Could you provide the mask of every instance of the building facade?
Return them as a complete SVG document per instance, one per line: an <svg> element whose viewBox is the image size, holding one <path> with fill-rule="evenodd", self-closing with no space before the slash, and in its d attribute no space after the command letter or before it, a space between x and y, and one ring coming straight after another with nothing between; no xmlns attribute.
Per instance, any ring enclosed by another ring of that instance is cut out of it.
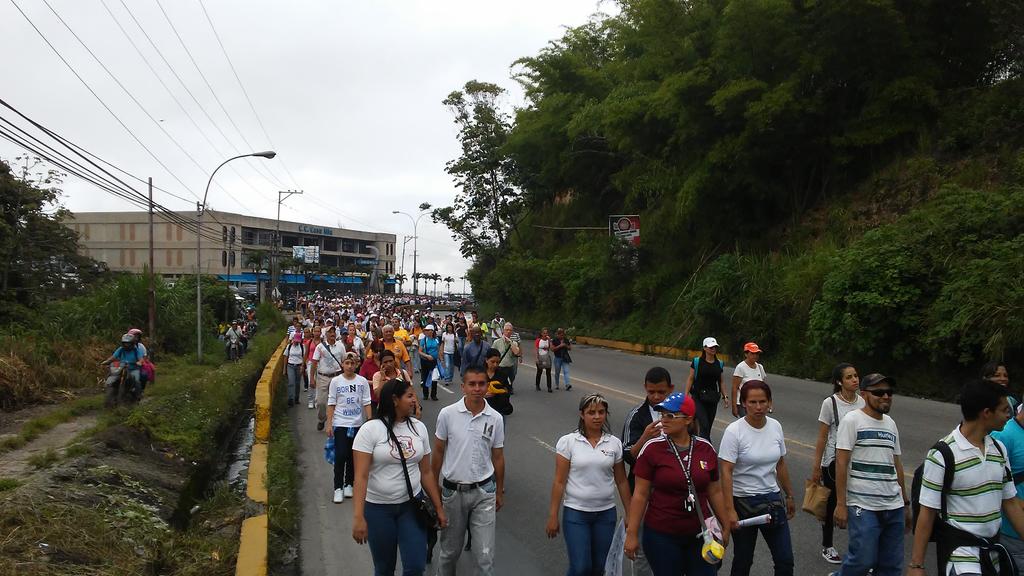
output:
<svg viewBox="0 0 1024 576"><path fill-rule="evenodd" d="M319 264L307 264L308 277L318 270L333 270L332 278L347 277L346 284L357 284L352 278L362 278L361 284L368 285L372 272L376 272L382 285L396 273L396 235L321 226L282 220L280 224L280 262L291 262L293 246L319 247ZM275 234L278 224L277 220L209 210L203 217L203 230L221 240L202 239L199 263L203 274L215 275L238 282L246 282L249 276L260 276L269 269L269 262L258 267L256 255L268 257L272 254ZM82 253L107 265L109 270L142 273L149 262L149 224L147 212L76 212L64 223L77 233ZM196 273L196 235L179 224L163 220L156 214L153 228L154 271L169 280ZM195 220L194 212L178 212L185 220ZM288 274L288 283L304 283L294 274Z"/></svg>

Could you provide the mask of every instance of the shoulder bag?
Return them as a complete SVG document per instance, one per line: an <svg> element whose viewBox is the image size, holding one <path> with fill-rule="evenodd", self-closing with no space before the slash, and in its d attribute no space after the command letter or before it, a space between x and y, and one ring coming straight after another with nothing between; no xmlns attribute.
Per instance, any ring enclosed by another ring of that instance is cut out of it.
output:
<svg viewBox="0 0 1024 576"><path fill-rule="evenodd" d="M437 512L432 501L427 497L421 498L417 498L413 491L405 457L404 450L395 435L391 426L385 423L386 428L391 440L395 445L400 457L404 477L409 497L409 501L413 503L418 521L424 529L439 529Z"/></svg>

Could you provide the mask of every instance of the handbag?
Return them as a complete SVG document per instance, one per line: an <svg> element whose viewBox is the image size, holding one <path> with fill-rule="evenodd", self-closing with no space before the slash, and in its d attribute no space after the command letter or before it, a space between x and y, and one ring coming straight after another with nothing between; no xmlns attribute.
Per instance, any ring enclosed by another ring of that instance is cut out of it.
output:
<svg viewBox="0 0 1024 576"><path fill-rule="evenodd" d="M802 510L813 515L820 521L825 521L826 515L827 502L831 492L829 488L810 479L805 480L805 490L802 505Z"/></svg>
<svg viewBox="0 0 1024 576"><path fill-rule="evenodd" d="M424 529L438 529L439 527L437 512L432 501L427 498L417 498L413 492L409 473L407 467L404 451L401 445L398 441L390 425L386 425L389 436L394 443L399 454L405 481L410 501L414 503L417 519Z"/></svg>

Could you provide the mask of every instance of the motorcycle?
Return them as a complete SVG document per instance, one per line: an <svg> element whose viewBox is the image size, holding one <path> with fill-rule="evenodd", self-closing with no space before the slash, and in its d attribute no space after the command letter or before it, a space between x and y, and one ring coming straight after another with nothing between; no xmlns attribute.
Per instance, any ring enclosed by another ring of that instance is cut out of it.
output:
<svg viewBox="0 0 1024 576"><path fill-rule="evenodd" d="M236 362L241 358L241 346L239 341L231 341L228 345L228 360Z"/></svg>
<svg viewBox="0 0 1024 576"><path fill-rule="evenodd" d="M105 399L105 407L110 408L120 405L125 405L139 401L138 384L131 375L127 365L116 361L110 364L109 369L109 374L106 380L105 386L106 390Z"/></svg>

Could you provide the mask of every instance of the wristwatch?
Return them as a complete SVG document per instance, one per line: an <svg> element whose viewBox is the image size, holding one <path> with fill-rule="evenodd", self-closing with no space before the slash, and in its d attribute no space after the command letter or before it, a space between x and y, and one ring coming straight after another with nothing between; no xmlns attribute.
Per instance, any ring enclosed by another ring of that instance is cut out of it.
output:
<svg viewBox="0 0 1024 576"><path fill-rule="evenodd" d="M925 569L925 565L918 563L911 563L906 566L910 569Z"/></svg>

